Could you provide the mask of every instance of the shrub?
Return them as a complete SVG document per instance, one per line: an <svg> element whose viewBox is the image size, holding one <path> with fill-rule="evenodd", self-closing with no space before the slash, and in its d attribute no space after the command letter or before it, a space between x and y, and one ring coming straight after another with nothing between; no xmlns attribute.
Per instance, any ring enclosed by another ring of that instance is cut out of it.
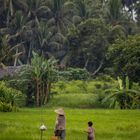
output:
<svg viewBox="0 0 140 140"><path fill-rule="evenodd" d="M20 103L21 99L23 101L25 97L23 96L21 92L17 90L7 86L5 82L1 81L3 82L0 82L0 111L6 112L15 111L16 111L18 106L19 106L21 102Z"/></svg>
<svg viewBox="0 0 140 140"><path fill-rule="evenodd" d="M76 68L68 68L68 69L64 71L60 71L59 73L59 77L62 81L62 79L65 80L63 79L68 80L85 80L89 79L90 75L88 71L86 69Z"/></svg>
<svg viewBox="0 0 140 140"><path fill-rule="evenodd" d="M0 102L0 111L5 112L11 112L12 111L12 107L10 103Z"/></svg>

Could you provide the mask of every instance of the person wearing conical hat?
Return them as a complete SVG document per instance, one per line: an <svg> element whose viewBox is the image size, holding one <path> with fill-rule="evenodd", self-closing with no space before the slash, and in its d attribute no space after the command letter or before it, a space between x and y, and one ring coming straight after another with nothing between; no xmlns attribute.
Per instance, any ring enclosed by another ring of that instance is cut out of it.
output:
<svg viewBox="0 0 140 140"><path fill-rule="evenodd" d="M54 130L55 136L58 136L58 139L61 140L65 140L66 130L66 123L65 114L63 108L60 108L53 111L58 114L57 115L55 126L55 132Z"/></svg>

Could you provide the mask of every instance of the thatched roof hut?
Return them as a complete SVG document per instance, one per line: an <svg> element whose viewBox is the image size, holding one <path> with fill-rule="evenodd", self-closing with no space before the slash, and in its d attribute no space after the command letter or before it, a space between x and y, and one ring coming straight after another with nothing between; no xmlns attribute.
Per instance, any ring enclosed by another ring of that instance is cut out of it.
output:
<svg viewBox="0 0 140 140"><path fill-rule="evenodd" d="M6 66L8 67L0 68L0 79L4 78L6 76L12 76L16 73L21 69L21 66Z"/></svg>

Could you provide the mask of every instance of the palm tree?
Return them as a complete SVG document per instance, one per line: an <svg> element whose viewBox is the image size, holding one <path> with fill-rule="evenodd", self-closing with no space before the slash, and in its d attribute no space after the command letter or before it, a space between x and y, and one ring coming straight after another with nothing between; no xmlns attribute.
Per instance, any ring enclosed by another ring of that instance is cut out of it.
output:
<svg viewBox="0 0 140 140"><path fill-rule="evenodd" d="M109 0L107 3L106 9L107 8L106 10L108 19L109 22L114 26L119 24L122 18L123 14L122 9L122 5L121 0Z"/></svg>
<svg viewBox="0 0 140 140"><path fill-rule="evenodd" d="M29 54L28 55L28 62L31 55L32 50L33 48L38 50L41 54L45 55L47 58L54 57L58 59L59 58L63 59L64 54L65 55L67 48L64 46L65 42L65 38L61 32L60 30L64 30L62 31L64 34L66 28L66 24L68 27L68 23L70 19L70 15L72 15L72 11L73 12L71 8L73 6L72 3L73 2L65 2L61 0L58 1L54 0L55 1L33 0L29 1L27 0L28 8L28 12L27 16L29 20L27 23L31 28L32 26L31 35L27 38L31 38L29 41L30 46L29 44L28 50Z"/></svg>
<svg viewBox="0 0 140 140"><path fill-rule="evenodd" d="M7 39L8 41L8 36L3 36L5 37L1 37L0 40L0 63L6 63L7 61L6 57L10 52L11 51L9 47L8 43Z"/></svg>
<svg viewBox="0 0 140 140"><path fill-rule="evenodd" d="M43 19L48 18L48 13L49 15L50 10L48 6L46 1L42 0L29 0L31 1L27 0L26 0L27 6L28 4L27 11L27 16L30 20L30 22L35 20L36 18L40 19L41 18L45 18Z"/></svg>
<svg viewBox="0 0 140 140"><path fill-rule="evenodd" d="M133 31L135 26L135 22L134 24L130 19L129 13L125 10L123 8L122 1L120 0L108 0L106 3L106 9L107 23L109 23L111 25L110 36L112 39L110 43L113 43L116 39L121 38L121 39L125 39L127 36L128 35L132 34Z"/></svg>
<svg viewBox="0 0 140 140"><path fill-rule="evenodd" d="M1 39L0 48L0 63L2 63L6 65L10 65L14 63L13 56L14 58L15 52L15 48L16 50L19 46L20 45L16 45L13 47L9 44L10 36L8 35L6 35L2 37L1 37L0 41Z"/></svg>
<svg viewBox="0 0 140 140"><path fill-rule="evenodd" d="M65 33L67 32L67 28L72 24L72 18L74 14L75 10L74 11L75 6L73 2L69 1L61 0L52 0L52 2L50 2L50 6L51 14L50 12L51 17L48 22L48 24L51 28L55 28L57 32L61 33Z"/></svg>
<svg viewBox="0 0 140 140"><path fill-rule="evenodd" d="M13 47L17 46L15 50L14 61L14 66L16 66L18 62L22 63L20 59L20 56L24 54L25 50L23 36L25 34L26 30L25 31L26 27L26 24L27 20L25 16L23 16L21 11L17 11L15 14L15 16L11 23L10 23L12 27L13 32L12 33L10 36L10 42L13 42L11 43L12 47Z"/></svg>
<svg viewBox="0 0 140 140"><path fill-rule="evenodd" d="M20 11L16 10L19 9L24 5L24 9L26 5L27 4L23 2L25 1L21 1L15 0L17 1L8 0L4 2L5 9L5 13L2 14L6 16L5 23L5 24L0 30L0 34L3 36L8 36L7 45L8 43L7 49L8 51L8 48L12 49L12 52L16 53L14 54L13 55L14 59L12 63L15 67L17 64L18 63L22 63L20 59L20 56L24 54L25 50L24 48L23 33L25 33L25 25L27 21L27 18L26 18L21 10L23 10L22 7Z"/></svg>
<svg viewBox="0 0 140 140"><path fill-rule="evenodd" d="M76 11L77 11L75 16L73 16L77 18L74 19L78 18L77 19L79 18L76 16L80 16L78 17L82 19L80 20L85 20L89 18L101 18L101 15L103 15L103 11L102 11L103 9L99 7L102 7L102 4L103 2L99 0L76 0L74 1L76 6Z"/></svg>
<svg viewBox="0 0 140 140"><path fill-rule="evenodd" d="M78 12L78 15L83 19L87 19L89 16L89 10L88 12L89 8L88 10L86 2L85 0L77 0L79 1L75 1Z"/></svg>
<svg viewBox="0 0 140 140"><path fill-rule="evenodd" d="M25 1L21 0L1 0L1 5L0 10L1 8L0 13L4 13L6 16L6 23L9 24L11 19L13 19L11 18L15 16L14 15L16 11L16 10L20 10L24 12L26 12L27 8L27 3L26 5Z"/></svg>
<svg viewBox="0 0 140 140"><path fill-rule="evenodd" d="M36 33L37 38L36 43L38 46L38 48L37 48L42 55L46 56L46 58L50 58L52 57L58 59L62 58L65 53L66 53L65 46L63 45L65 42L65 38L61 33L55 32L50 31L48 25L44 22L39 22L37 19L37 27L36 28L37 34Z"/></svg>

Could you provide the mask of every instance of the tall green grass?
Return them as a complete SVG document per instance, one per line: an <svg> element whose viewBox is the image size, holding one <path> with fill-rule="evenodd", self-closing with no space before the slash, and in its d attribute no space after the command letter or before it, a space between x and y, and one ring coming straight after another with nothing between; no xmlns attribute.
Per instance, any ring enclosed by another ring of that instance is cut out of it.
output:
<svg viewBox="0 0 140 140"><path fill-rule="evenodd" d="M47 105L47 106L52 107L62 106L63 107L69 107L76 108L74 107L81 108L85 108L96 107L96 97L97 99L96 95L92 94L80 94L82 93L76 94L72 94L68 93L70 94L58 94L53 97L49 102Z"/></svg>
<svg viewBox="0 0 140 140"><path fill-rule="evenodd" d="M69 109L65 108L67 124L66 126L67 130L67 133L66 140L85 140L87 139L87 135L83 132L87 127L87 121L92 120L94 124L96 136L96 140L140 140L140 111L138 110L104 110L82 109ZM40 140L40 132L39 127L42 121L42 119L48 129L43 134L43 140L50 140L50 139L53 134L56 115L54 112L54 108L45 108L41 109L23 109L19 112L5 113L0 113L0 140Z"/></svg>
<svg viewBox="0 0 140 140"><path fill-rule="evenodd" d="M48 106L50 107L59 106L79 108L104 108L108 107L107 105L102 103L101 100L105 97L104 90L110 88L114 86L115 88L116 84L116 81L111 79L111 82L107 80L105 81L98 80L84 81L80 80L66 81L60 81L55 84L52 90L52 93L55 93L47 105Z"/></svg>

